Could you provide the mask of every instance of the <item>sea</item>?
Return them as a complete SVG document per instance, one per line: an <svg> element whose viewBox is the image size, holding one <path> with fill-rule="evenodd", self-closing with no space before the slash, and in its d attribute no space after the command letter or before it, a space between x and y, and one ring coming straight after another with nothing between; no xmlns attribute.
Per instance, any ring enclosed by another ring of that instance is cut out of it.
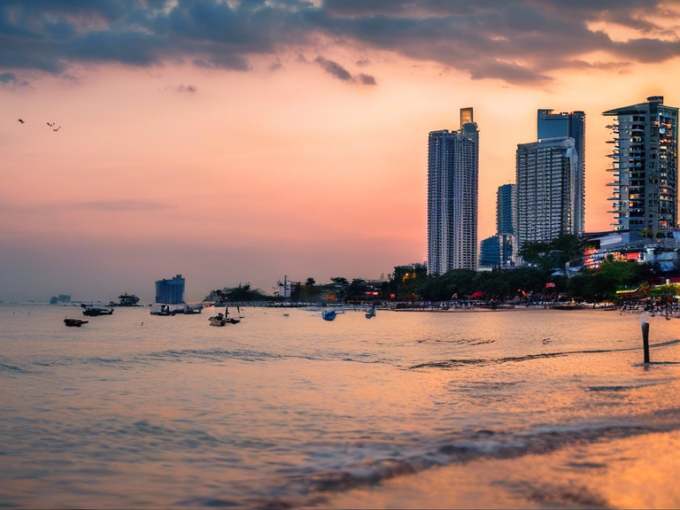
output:
<svg viewBox="0 0 680 510"><path fill-rule="evenodd" d="M647 505L645 499L611 499L633 485L623 475L612 478L608 473L625 473L625 464L648 455L652 472L677 474L680 421L680 320L599 310L560 310L528 309L438 312L380 311L371 320L361 311L347 311L326 322L317 310L241 307L241 323L210 328L208 319L216 309L205 309L201 315L151 316L148 308L116 308L112 316L83 317L79 307L2 305L0 311L0 508L283 508L452 507L598 507ZM680 495L652 478L645 490L660 497L648 504L671 507L680 505ZM644 365L640 320L649 321L652 364ZM65 316L89 321L80 328L64 327Z"/></svg>

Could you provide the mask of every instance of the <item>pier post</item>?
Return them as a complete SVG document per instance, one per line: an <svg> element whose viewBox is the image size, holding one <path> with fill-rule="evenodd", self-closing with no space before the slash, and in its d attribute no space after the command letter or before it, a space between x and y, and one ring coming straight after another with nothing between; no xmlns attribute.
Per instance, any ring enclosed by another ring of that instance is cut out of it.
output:
<svg viewBox="0 0 680 510"><path fill-rule="evenodd" d="M646 364L650 363L649 344L649 332L650 326L648 322L641 322L643 340L644 358L644 363Z"/></svg>

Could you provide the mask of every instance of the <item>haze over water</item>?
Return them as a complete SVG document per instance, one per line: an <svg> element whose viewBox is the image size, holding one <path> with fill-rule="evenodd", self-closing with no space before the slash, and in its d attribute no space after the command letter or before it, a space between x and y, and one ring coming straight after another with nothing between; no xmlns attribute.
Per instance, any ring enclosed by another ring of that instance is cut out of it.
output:
<svg viewBox="0 0 680 510"><path fill-rule="evenodd" d="M570 312L541 310L465 313L379 313L368 321L361 312L346 312L332 322L323 322L316 311L245 308L241 324L218 328L208 327L209 310L198 316L153 317L144 309L116 309L112 316L91 318L81 329L63 327L63 316L80 314L79 307L1 306L0 311L0 376L3 399L0 424L0 508L118 507L319 506L334 507L404 506L646 506L650 501L634 495L620 468L632 447L640 459L653 443L660 449L655 473L671 476L679 472L677 461L658 445L678 445L680 381L680 351L676 320L651 319L652 360L659 363L643 367L639 317L603 311ZM679 493L659 483L653 488L655 507L680 505ZM629 494L629 499L614 500L612 494Z"/></svg>

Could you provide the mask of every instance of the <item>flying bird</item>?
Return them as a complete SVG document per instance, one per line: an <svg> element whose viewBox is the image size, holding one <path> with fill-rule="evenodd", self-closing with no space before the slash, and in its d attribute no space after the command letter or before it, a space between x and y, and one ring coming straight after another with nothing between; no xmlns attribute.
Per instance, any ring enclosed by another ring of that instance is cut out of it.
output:
<svg viewBox="0 0 680 510"><path fill-rule="evenodd" d="M60 125L59 127L58 127L55 129L52 130L55 131L55 132L59 130L61 127Z"/></svg>
<svg viewBox="0 0 680 510"><path fill-rule="evenodd" d="M26 122L22 119L18 119L18 121L22 124L23 124Z"/></svg>
<svg viewBox="0 0 680 510"><path fill-rule="evenodd" d="M47 124L48 126L52 127L56 124L55 123L51 123L47 122Z"/></svg>

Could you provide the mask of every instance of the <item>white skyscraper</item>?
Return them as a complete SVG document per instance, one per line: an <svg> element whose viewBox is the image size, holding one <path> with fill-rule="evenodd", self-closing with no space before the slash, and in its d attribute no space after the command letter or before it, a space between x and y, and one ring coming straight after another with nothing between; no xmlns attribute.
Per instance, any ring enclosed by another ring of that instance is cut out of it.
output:
<svg viewBox="0 0 680 510"><path fill-rule="evenodd" d="M516 157L516 175L517 239L520 250L526 242L548 242L564 234L578 234L578 229L575 224L576 210L581 192L578 177L578 157L573 138L563 137L542 140L532 143L518 145Z"/></svg>
<svg viewBox="0 0 680 510"><path fill-rule="evenodd" d="M440 130L429 133L428 157L428 273L433 274L442 274L453 269L476 269L477 261L478 164L479 160L479 138L477 125L474 121L472 107L460 110L461 128L457 131Z"/></svg>

